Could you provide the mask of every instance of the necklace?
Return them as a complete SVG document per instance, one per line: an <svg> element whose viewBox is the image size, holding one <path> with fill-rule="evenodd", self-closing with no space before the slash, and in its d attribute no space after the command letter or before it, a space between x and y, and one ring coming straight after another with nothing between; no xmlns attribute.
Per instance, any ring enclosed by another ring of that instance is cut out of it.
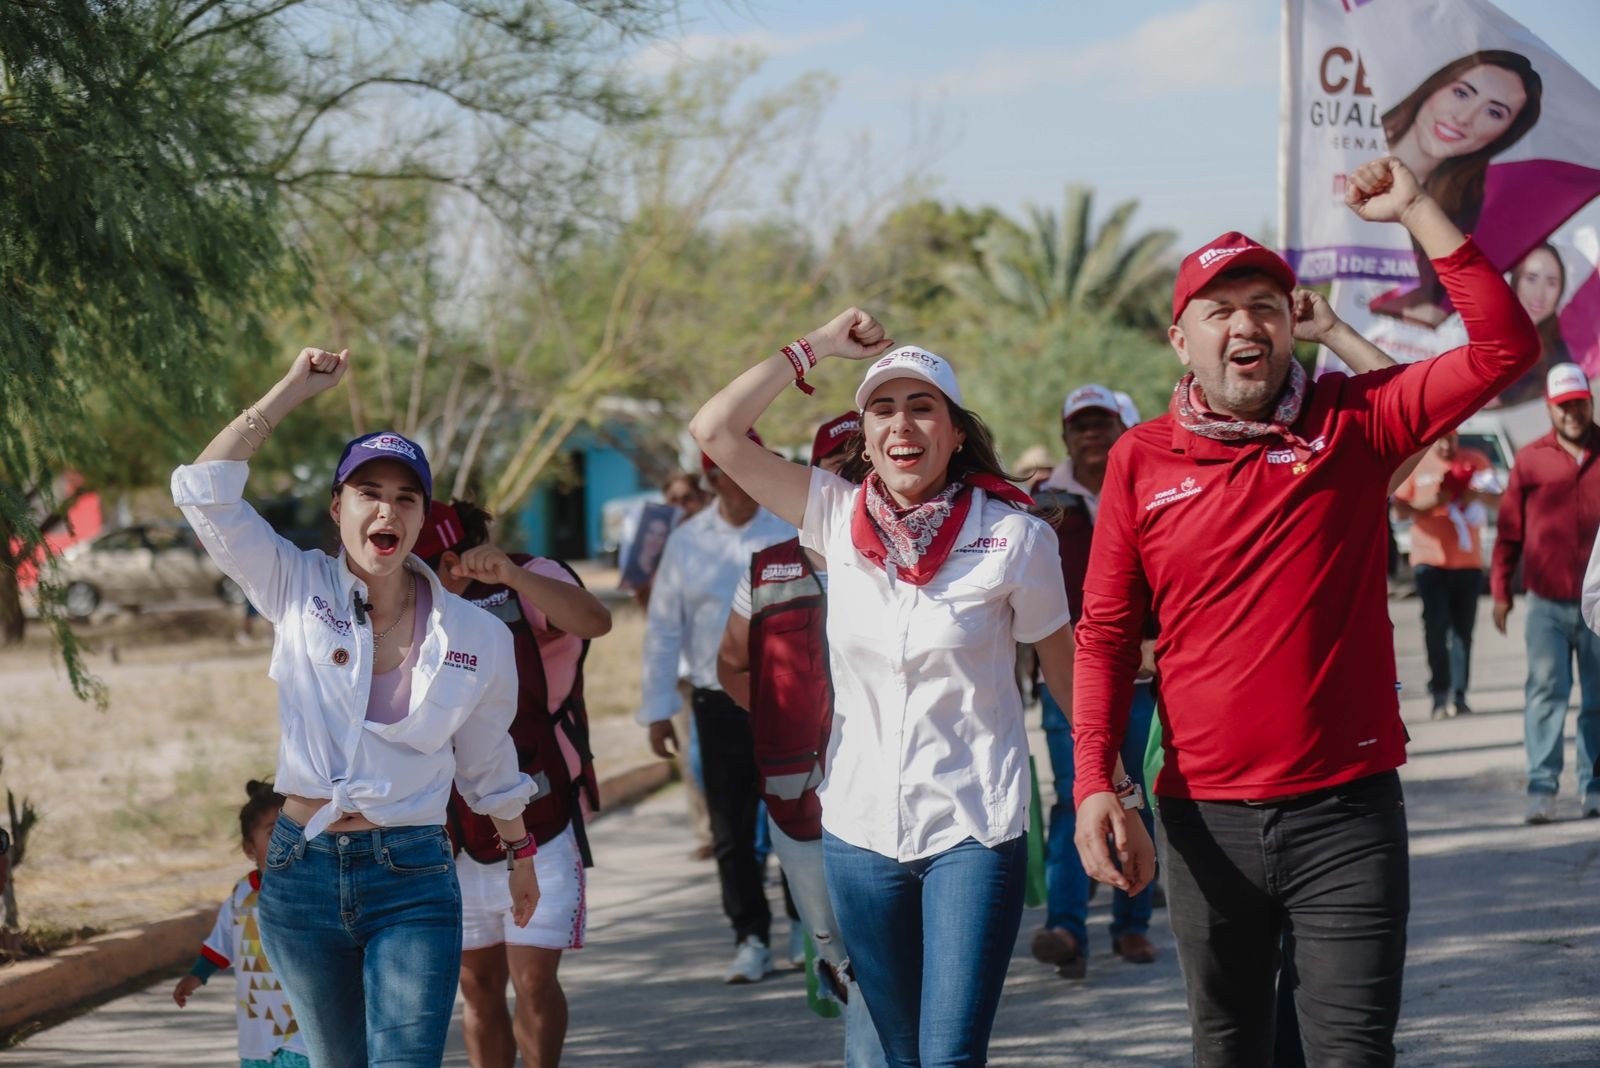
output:
<svg viewBox="0 0 1600 1068"><path fill-rule="evenodd" d="M415 574L408 571L410 581L407 588L407 592L395 621L381 633L374 635L374 645L381 643L393 632L405 615L414 598L416 580Z"/></svg>

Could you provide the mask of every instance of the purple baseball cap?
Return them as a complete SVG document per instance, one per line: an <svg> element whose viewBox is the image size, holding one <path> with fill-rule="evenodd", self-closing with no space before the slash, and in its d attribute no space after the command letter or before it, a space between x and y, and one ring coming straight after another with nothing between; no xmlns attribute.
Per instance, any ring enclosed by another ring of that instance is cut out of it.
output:
<svg viewBox="0 0 1600 1068"><path fill-rule="evenodd" d="M380 431L353 439L343 449L332 483L335 488L346 481L361 465L378 460L391 460L403 464L418 476L425 497L424 508L431 504L432 488L431 470L425 454L420 445L392 431Z"/></svg>

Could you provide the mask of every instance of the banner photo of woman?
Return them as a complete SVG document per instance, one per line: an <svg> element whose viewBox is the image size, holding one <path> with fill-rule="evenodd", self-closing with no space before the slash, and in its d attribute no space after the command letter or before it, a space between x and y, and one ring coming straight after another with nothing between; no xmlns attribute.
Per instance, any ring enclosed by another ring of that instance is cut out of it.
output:
<svg viewBox="0 0 1600 1068"><path fill-rule="evenodd" d="M1512 409L1529 408L1528 428L1534 437L1548 430L1543 403L1545 378L1550 367L1563 362L1577 362L1592 379L1600 370L1600 276L1596 265L1600 258L1600 235L1591 226L1578 230L1571 245L1547 240L1535 246L1514 263L1505 276L1538 329L1542 356L1537 364L1490 403L1489 408ZM1399 362L1408 363L1430 358L1465 343L1466 337L1459 315L1453 313L1433 328L1406 318L1383 315L1377 308L1393 287L1387 282L1354 279L1335 282L1330 300L1335 312L1361 334ZM1317 374L1349 369L1326 347L1319 350Z"/></svg>
<svg viewBox="0 0 1600 1068"><path fill-rule="evenodd" d="M1343 209L1345 175L1375 153L1388 152L1403 160L1459 227L1469 232L1495 265L1509 272L1600 191L1600 91L1533 34L1485 0L1285 0L1285 52L1280 160L1281 223L1286 257L1304 282L1361 278L1384 286L1368 303L1373 312L1432 328L1448 322L1453 312L1428 263L1395 229L1362 222Z"/></svg>

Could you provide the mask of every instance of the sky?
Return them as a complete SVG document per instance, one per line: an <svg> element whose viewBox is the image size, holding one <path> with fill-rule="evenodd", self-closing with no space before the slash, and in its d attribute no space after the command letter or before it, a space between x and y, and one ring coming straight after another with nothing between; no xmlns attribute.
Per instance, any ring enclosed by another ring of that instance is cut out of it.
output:
<svg viewBox="0 0 1600 1068"><path fill-rule="evenodd" d="M709 59L728 47L756 48L769 56L752 89L773 88L820 71L838 84L821 127L842 151L860 133L871 137L878 166L897 152L926 168L935 197L968 206L991 204L1015 215L1028 203L1059 208L1068 183L1085 182L1096 189L1096 215L1130 196L1141 201L1134 228L1173 227L1186 250L1230 228L1266 236L1276 224L1281 5L1273 0L966 0L685 0L679 26L632 60L642 72L663 70L678 58ZM1600 85L1600 3L1595 0L1498 0L1501 9L1537 34L1594 83ZM1600 208L1591 205L1558 235L1579 224L1600 224Z"/></svg>

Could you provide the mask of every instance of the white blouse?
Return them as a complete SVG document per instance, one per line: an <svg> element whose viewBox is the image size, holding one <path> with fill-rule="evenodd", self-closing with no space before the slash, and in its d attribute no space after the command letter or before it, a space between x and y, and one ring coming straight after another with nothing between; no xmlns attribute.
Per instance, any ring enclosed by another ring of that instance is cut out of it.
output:
<svg viewBox="0 0 1600 1068"><path fill-rule="evenodd" d="M179 467L172 476L173 498L220 569L236 581L275 630L269 674L277 684L281 735L275 787L280 793L332 799L307 822L305 838L313 838L343 813L359 813L380 827L444 824L452 779L473 811L508 820L518 818L537 787L520 769L508 731L516 711L518 683L510 631L495 617L444 590L430 568L413 556L406 563L433 590L432 608L413 672L408 714L389 725L365 719L374 655L372 627L353 618L353 596L367 591L343 560L317 550L303 551L282 538L241 498L249 468L243 461L217 461Z"/></svg>
<svg viewBox="0 0 1600 1068"><path fill-rule="evenodd" d="M1016 643L1040 641L1071 621L1055 536L1046 523L977 491L951 555L927 585L919 587L894 578L858 554L849 532L858 486L820 469L813 469L800 541L825 555L830 576L826 621L834 695L834 715L825 780L819 788L824 829L846 842L905 862L937 854L970 837L988 847L1019 836L1027 829L1029 752L1022 703L1014 673Z"/></svg>

